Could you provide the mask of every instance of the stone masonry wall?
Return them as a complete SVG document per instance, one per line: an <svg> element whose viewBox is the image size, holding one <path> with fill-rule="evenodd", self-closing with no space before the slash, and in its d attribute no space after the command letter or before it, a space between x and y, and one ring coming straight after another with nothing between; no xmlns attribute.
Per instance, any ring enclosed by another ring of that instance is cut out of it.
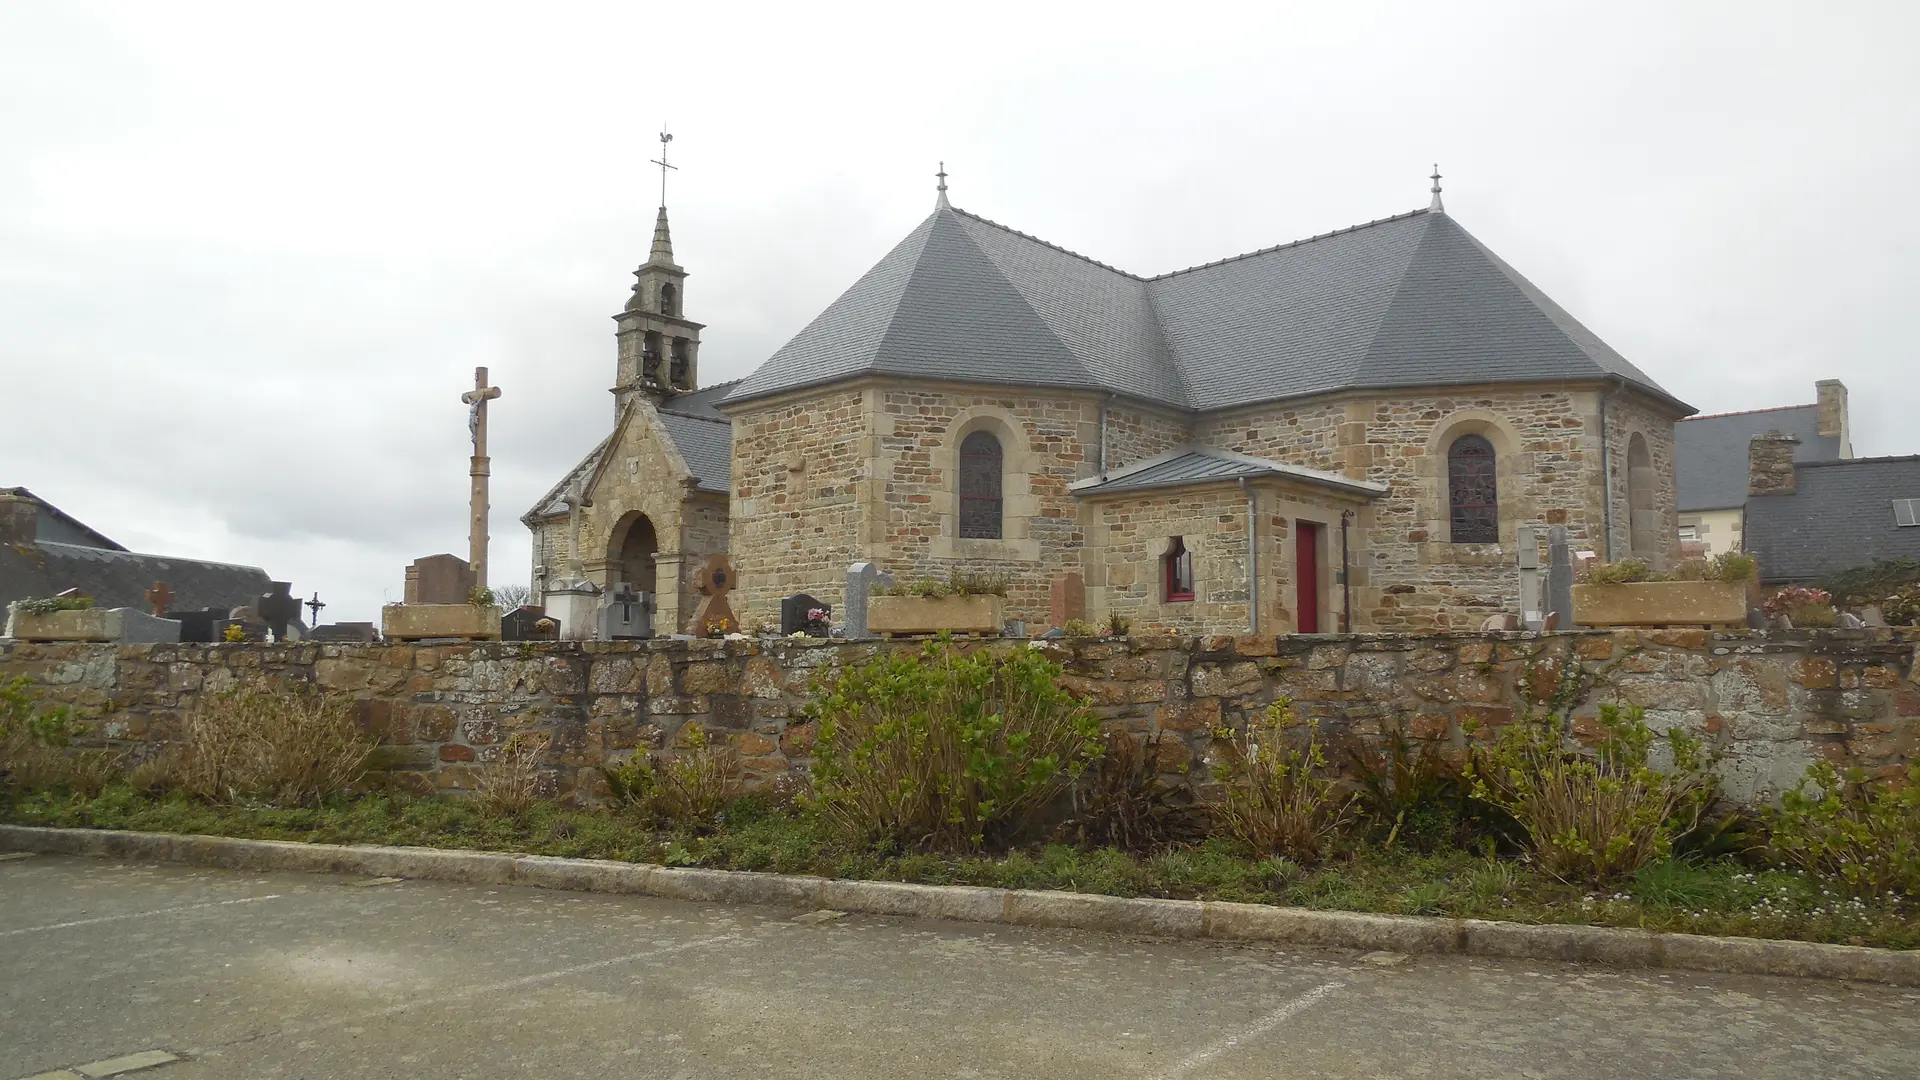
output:
<svg viewBox="0 0 1920 1080"><path fill-rule="evenodd" d="M848 565L861 556L865 505L872 501L870 407L865 391L843 389L757 407L733 417L733 503L730 516L728 553L739 580L733 606L743 619L763 619L777 624L780 598L806 591L838 607Z"/></svg>
<svg viewBox="0 0 1920 1080"><path fill-rule="evenodd" d="M1463 749L1470 724L1482 737L1522 716L1570 664L1597 674L1601 685L1576 712L1575 734L1592 738L1597 705L1610 699L1643 706L1655 727L1683 726L1721 751L1726 792L1740 802L1762 802L1797 781L1816 754L1890 778L1920 758L1920 686L1913 631L1711 635L1704 631L1619 631L1545 635L1481 634L1092 639L1037 643L1063 665L1070 688L1091 698L1107 724L1141 735L1164 731L1162 767L1207 791L1219 754L1210 734L1287 695L1336 744L1366 743L1396 729ZM421 792L472 789L480 764L516 731L537 730L554 736L547 767L554 792L590 798L601 789L596 766L647 748L669 746L692 724L737 747L750 784L805 774L815 730L804 716L810 678L916 642L705 641L497 643L446 646L236 645L39 645L0 640L0 681L25 675L47 699L76 707L89 730L84 741L150 754L179 733L183 717L201 695L237 686L269 688L308 684L356 698L360 721L388 745L382 756L393 786ZM980 647L1027 648L1028 642L1000 642Z"/></svg>

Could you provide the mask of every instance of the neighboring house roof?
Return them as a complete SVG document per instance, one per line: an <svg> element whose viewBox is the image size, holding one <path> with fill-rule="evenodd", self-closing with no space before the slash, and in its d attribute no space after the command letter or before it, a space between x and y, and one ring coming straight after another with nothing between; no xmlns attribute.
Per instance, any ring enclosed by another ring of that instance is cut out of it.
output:
<svg viewBox="0 0 1920 1080"><path fill-rule="evenodd" d="M698 490L725 494L731 490L731 421L715 409L713 404L739 384L737 379L666 399L655 408L664 431L692 473ZM521 518L527 524L567 513L566 496L576 479L583 481L594 474L618 433L618 429L599 443Z"/></svg>
<svg viewBox="0 0 1920 1080"><path fill-rule="evenodd" d="M1446 215L1427 209L1149 279L1125 273L962 211L942 206L727 397L728 404L868 373L1103 391L1197 412L1348 389L1619 378L1690 412Z"/></svg>
<svg viewBox="0 0 1920 1080"><path fill-rule="evenodd" d="M39 506L39 514L36 521L36 539L40 542L53 542L118 551L126 550L123 546L67 514L24 487L0 487L0 495L10 495L28 499Z"/></svg>
<svg viewBox="0 0 1920 1080"><path fill-rule="evenodd" d="M1277 476L1371 497L1385 494L1390 489L1383 483L1355 480L1337 473L1269 460L1196 444L1189 444L1108 473L1105 477L1091 477L1071 484L1068 489L1078 496L1110 495L1156 488Z"/></svg>
<svg viewBox="0 0 1920 1080"><path fill-rule="evenodd" d="M1685 418L1675 424L1675 453L1678 512L1684 513L1741 507L1747 500L1749 476L1749 444L1753 436L1778 430L1801 440L1795 451L1795 462L1834 461L1843 456L1840 437L1819 435L1818 404L1792 406Z"/></svg>
<svg viewBox="0 0 1920 1080"><path fill-rule="evenodd" d="M1769 582L1810 581L1885 559L1920 559L1920 526L1897 526L1892 500L1920 497L1920 455L1795 463L1795 494L1755 496L1746 501L1743 547L1758 559L1763 579Z"/></svg>
<svg viewBox="0 0 1920 1080"><path fill-rule="evenodd" d="M0 545L0 607L15 600L48 597L74 587L93 597L98 608L131 607L148 610L145 593L156 582L165 582L170 590L172 610L221 609L255 605L272 584L265 570L253 567L61 543L41 542L34 545Z"/></svg>

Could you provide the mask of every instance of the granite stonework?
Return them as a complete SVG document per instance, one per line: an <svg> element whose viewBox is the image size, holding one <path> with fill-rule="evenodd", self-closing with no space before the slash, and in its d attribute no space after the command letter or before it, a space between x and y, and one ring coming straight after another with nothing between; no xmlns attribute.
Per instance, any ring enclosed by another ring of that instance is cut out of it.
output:
<svg viewBox="0 0 1920 1080"><path fill-rule="evenodd" d="M1719 751L1727 794L1744 803L1764 802L1795 782L1817 756L1892 778L1920 758L1920 674L1914 664L1919 632L1882 630L1711 634L1700 630L1261 637L1146 637L986 643L978 648L1044 647L1109 725L1139 734L1163 731L1163 766L1207 791L1217 752L1211 733L1286 695L1337 744L1367 743L1397 729L1459 751L1521 717L1574 664L1598 677L1599 687L1575 713L1575 734L1592 739L1598 705L1615 700L1645 706L1650 724L1693 731ZM87 729L83 744L123 746L143 755L174 736L199 695L235 687L313 686L358 698L361 721L389 745L390 783L416 792L472 788L476 767L516 731L539 730L554 736L548 762L558 790L590 799L601 791L596 765L670 743L690 724L734 742L752 785L806 771L815 730L805 716L810 679L917 642L657 640L644 642L506 642L377 646L320 644L144 645L0 643L0 682L25 675L48 700L75 706Z"/></svg>

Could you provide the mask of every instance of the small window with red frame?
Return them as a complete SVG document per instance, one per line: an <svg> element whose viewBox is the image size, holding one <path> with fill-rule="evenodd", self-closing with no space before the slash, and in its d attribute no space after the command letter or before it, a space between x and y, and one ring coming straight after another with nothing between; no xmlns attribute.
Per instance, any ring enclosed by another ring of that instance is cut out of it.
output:
<svg viewBox="0 0 1920 1080"><path fill-rule="evenodd" d="M1182 537L1172 537L1167 551L1163 558L1163 573L1165 597L1167 601L1192 601L1195 597L1192 555L1186 548Z"/></svg>

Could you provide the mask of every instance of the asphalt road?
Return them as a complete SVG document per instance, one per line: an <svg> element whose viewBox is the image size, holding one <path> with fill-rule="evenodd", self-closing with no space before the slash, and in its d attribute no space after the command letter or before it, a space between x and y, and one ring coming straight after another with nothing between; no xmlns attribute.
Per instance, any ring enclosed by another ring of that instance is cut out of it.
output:
<svg viewBox="0 0 1920 1080"><path fill-rule="evenodd" d="M37 856L0 862L0 1080L161 1049L184 1059L130 1075L161 1080L369 1077L709 1077L962 1078L1595 1077L1920 1077L1920 991L1813 981L1618 971L1541 963L1415 957L1387 965L1355 956L865 916L795 923L800 912L488 886L219 871Z"/></svg>

